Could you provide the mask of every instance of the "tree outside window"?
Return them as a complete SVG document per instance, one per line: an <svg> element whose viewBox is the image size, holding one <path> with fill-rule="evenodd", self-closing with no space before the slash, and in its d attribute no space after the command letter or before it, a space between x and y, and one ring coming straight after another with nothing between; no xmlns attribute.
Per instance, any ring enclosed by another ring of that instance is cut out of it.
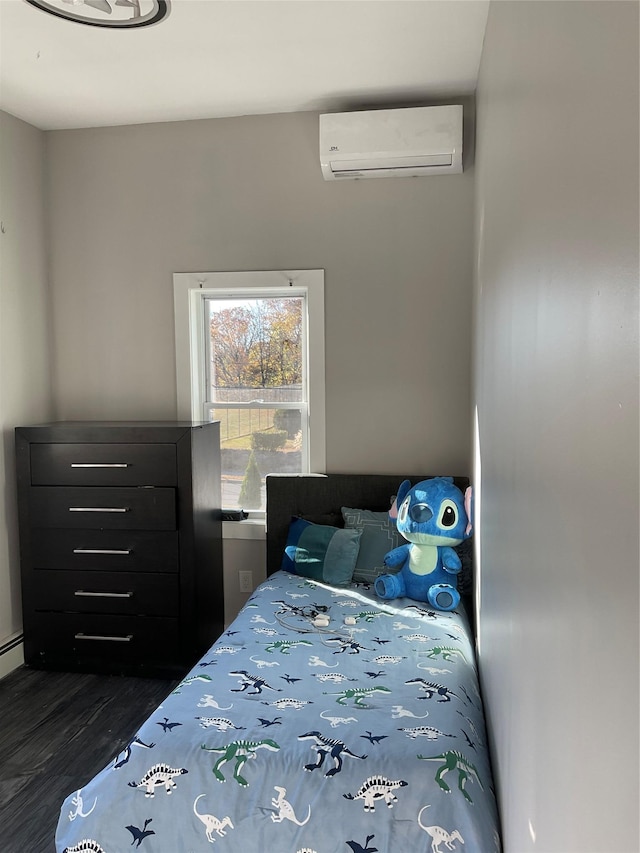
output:
<svg viewBox="0 0 640 853"><path fill-rule="evenodd" d="M208 338L207 406L209 417L221 422L222 480L223 503L225 507L264 510L264 481L267 473L298 473L303 470L302 457L305 450L306 390L304 363L304 296L288 297L242 298L207 298Z"/></svg>

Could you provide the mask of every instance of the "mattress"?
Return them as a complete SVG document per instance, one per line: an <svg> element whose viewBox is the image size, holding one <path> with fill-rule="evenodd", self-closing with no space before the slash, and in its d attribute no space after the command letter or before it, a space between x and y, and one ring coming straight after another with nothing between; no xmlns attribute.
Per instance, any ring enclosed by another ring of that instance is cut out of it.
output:
<svg viewBox="0 0 640 853"><path fill-rule="evenodd" d="M213 849L241 853L332 853L350 849L356 853L439 853L461 849L486 853L500 850L497 812L472 640L464 611L443 614L407 598L381 603L366 584L333 587L278 570L257 589L233 623L101 772L67 797L62 806L56 834L57 853L121 853L132 848L148 853L196 853Z"/></svg>

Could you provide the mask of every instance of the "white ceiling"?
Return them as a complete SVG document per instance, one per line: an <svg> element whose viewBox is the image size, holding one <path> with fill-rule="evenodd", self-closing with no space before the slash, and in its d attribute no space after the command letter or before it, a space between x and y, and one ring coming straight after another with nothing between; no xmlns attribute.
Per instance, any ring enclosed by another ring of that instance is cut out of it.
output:
<svg viewBox="0 0 640 853"><path fill-rule="evenodd" d="M171 0L170 16L157 25L138 29L105 29L67 21L37 9L22 0L0 0L0 108L44 130L312 110L331 111L425 104L474 92L490 0Z"/></svg>

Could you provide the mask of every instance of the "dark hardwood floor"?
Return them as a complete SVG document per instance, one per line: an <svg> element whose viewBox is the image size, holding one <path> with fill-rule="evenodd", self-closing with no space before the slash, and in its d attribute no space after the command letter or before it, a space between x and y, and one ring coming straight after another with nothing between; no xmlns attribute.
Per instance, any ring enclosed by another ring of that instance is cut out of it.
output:
<svg viewBox="0 0 640 853"><path fill-rule="evenodd" d="M177 682L168 680L85 674L46 672L20 667L0 681L0 853L55 853L54 836L60 808L65 797L80 788L108 762L126 744L142 723L162 701Z"/></svg>

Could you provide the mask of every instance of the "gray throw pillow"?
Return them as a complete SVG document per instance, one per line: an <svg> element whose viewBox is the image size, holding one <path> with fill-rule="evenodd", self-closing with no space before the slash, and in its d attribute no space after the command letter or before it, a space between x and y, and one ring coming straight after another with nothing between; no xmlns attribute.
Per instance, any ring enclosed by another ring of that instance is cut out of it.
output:
<svg viewBox="0 0 640 853"><path fill-rule="evenodd" d="M360 547L353 576L353 581L363 583L373 583L380 574L397 571L397 569L389 569L384 563L384 556L395 547L407 542L398 532L395 523L389 517L388 512L377 512L364 509L341 507L342 514L346 528L353 529L361 531Z"/></svg>

